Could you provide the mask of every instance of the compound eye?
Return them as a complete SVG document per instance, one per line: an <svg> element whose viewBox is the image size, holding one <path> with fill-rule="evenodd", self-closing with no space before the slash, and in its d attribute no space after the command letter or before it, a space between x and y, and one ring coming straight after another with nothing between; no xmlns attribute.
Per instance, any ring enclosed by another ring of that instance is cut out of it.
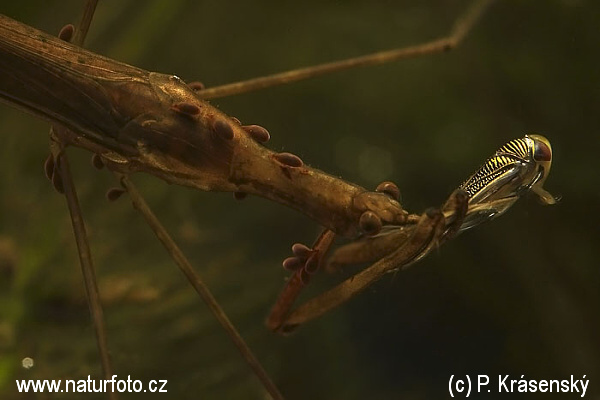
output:
<svg viewBox="0 0 600 400"><path fill-rule="evenodd" d="M551 149L548 144L541 140L535 139L534 148L534 152L533 157L535 161L542 162L547 162L552 160L552 153Z"/></svg>

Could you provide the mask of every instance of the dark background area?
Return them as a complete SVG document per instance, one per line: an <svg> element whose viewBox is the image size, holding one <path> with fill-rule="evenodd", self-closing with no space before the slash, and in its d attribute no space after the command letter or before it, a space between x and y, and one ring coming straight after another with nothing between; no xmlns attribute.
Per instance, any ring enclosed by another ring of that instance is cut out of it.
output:
<svg viewBox="0 0 600 400"><path fill-rule="evenodd" d="M377 67L353 70L290 85L213 101L222 110L246 123L263 124L272 134L271 149L298 153L306 163L371 189L382 180L393 180L401 189L404 207L416 213L438 204L504 142L531 132L542 133L553 143L554 163L545 188L563 199L557 206L541 206L532 196L519 201L505 216L463 234L406 271L387 277L351 302L284 338L268 332L263 322L287 275L280 266L293 242L312 242L319 226L299 213L256 197L237 203L230 194L205 193L170 185L147 175L133 177L288 399L446 399L450 375L487 374L493 391L478 398L496 398L498 374L527 379L590 379L586 398L600 399L600 273L597 259L600 176L598 172L600 83L600 2L590 0L496 1L458 50ZM186 81L201 80L209 86L421 42L445 35L471 1L274 2L108 0L100 2L86 45L93 51L150 70L176 74ZM48 153L48 124L4 105L0 106L0 392L2 398L55 398L50 396L16 396L14 379L100 379L101 373L65 201L43 177L42 164ZM126 198L108 204L103 193L116 184L109 173L92 169L87 152L72 149L72 166L87 222L107 320L111 353L119 378L168 379L169 398L262 399L266 395L244 362ZM2 13L52 34L65 24L78 22L83 1L39 1L2 2ZM318 292L333 284L330 277L320 276L305 295ZM35 359L31 370L20 366L24 356ZM514 394L510 398L542 398L541 394Z"/></svg>

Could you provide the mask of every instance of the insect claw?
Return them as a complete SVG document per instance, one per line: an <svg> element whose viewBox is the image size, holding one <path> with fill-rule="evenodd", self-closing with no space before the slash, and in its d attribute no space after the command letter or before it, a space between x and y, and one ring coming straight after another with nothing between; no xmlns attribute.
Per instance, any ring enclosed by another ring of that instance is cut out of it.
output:
<svg viewBox="0 0 600 400"><path fill-rule="evenodd" d="M236 124L241 126L242 125L240 120L238 118L234 117L230 117L232 121L234 121Z"/></svg>
<svg viewBox="0 0 600 400"><path fill-rule="evenodd" d="M58 35L58 38L66 42L71 42L75 29L74 25L72 24L68 24L64 26L63 26Z"/></svg>
<svg viewBox="0 0 600 400"><path fill-rule="evenodd" d="M539 186L534 186L532 190L537 196L538 194L538 200L541 204L546 205L550 205L558 203L562 197L563 196L554 196L544 189Z"/></svg>

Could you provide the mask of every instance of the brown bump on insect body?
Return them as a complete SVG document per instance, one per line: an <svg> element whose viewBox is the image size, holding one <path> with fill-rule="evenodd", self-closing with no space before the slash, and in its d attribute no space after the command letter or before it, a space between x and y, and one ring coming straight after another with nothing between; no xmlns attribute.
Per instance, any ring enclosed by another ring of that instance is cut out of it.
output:
<svg viewBox="0 0 600 400"><path fill-rule="evenodd" d="M70 24L66 24L60 31L58 35L58 38L66 42L71 42L75 29L74 25Z"/></svg>
<svg viewBox="0 0 600 400"><path fill-rule="evenodd" d="M318 252L313 252L313 253L307 260L305 264L304 269L307 273L311 275L317 272L320 266L320 260Z"/></svg>
<svg viewBox="0 0 600 400"><path fill-rule="evenodd" d="M200 107L192 103L184 102L179 102L181 103L176 103L171 106L171 109L176 112L182 115L184 115L190 117L196 117L200 112Z"/></svg>
<svg viewBox="0 0 600 400"><path fill-rule="evenodd" d="M230 117L230 119L236 123L237 125L241 126L241 122L238 118L234 117Z"/></svg>
<svg viewBox="0 0 600 400"><path fill-rule="evenodd" d="M284 152L282 153L277 153L272 156L275 160L279 162L279 163L288 167L302 167L303 165L303 161L297 156L291 153Z"/></svg>
<svg viewBox="0 0 600 400"><path fill-rule="evenodd" d="M377 192L381 192L389 196L393 199L399 201L400 197L400 191L397 185L392 182L386 181L379 184L376 189Z"/></svg>
<svg viewBox="0 0 600 400"><path fill-rule="evenodd" d="M290 271L295 271L301 267L303 266L303 264L299 257L289 257L283 260L282 264L283 268Z"/></svg>
<svg viewBox="0 0 600 400"><path fill-rule="evenodd" d="M378 192L371 192L365 191L354 196L352 206L357 212L374 211L384 224L390 224L401 225L406 223L409 213L403 209L399 203L386 194Z"/></svg>
<svg viewBox="0 0 600 400"><path fill-rule="evenodd" d="M244 192L233 192L233 196L235 200L241 200L245 199L248 195L248 193Z"/></svg>
<svg viewBox="0 0 600 400"><path fill-rule="evenodd" d="M205 85L201 82L197 81L192 82L188 83L188 87L193 90L196 91L200 91L205 89Z"/></svg>
<svg viewBox="0 0 600 400"><path fill-rule="evenodd" d="M54 173L54 158L52 154L49 154L44 163L44 173L47 179L51 181Z"/></svg>
<svg viewBox="0 0 600 400"><path fill-rule="evenodd" d="M382 225L381 219L372 211L365 211L361 216L359 220L359 225L365 234L369 236L373 236L377 234L381 231Z"/></svg>
<svg viewBox="0 0 600 400"><path fill-rule="evenodd" d="M115 201L121 197L124 192L125 194L125 189L118 187L113 187L115 188L110 188L106 193L106 199L111 202Z"/></svg>
<svg viewBox="0 0 600 400"><path fill-rule="evenodd" d="M313 250L307 246L301 243L295 243L291 248L294 255L300 258L305 260L308 259L313 252Z"/></svg>
<svg viewBox="0 0 600 400"><path fill-rule="evenodd" d="M256 142L261 143L267 143L270 139L270 135L267 129L261 126L257 125L247 125L242 127Z"/></svg>
<svg viewBox="0 0 600 400"><path fill-rule="evenodd" d="M104 163L101 158L98 154L93 154L91 158L91 160L93 167L99 170L101 170L103 167L104 169Z"/></svg>
<svg viewBox="0 0 600 400"><path fill-rule="evenodd" d="M227 140L232 140L234 137L234 132L232 126L227 122L221 119L216 119L212 124L212 128L215 133L221 138Z"/></svg>

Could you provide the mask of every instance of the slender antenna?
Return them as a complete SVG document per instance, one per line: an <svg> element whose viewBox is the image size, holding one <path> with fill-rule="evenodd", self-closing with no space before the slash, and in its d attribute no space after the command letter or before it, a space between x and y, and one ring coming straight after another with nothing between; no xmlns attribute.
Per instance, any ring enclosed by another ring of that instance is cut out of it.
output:
<svg viewBox="0 0 600 400"><path fill-rule="evenodd" d="M59 142L51 141L51 151L61 179L70 215L78 251L83 278L95 332L98 347L100 355L102 368L105 379L110 379L113 374L108 348L105 322L97 284L96 276L93 264L87 235L81 210L69 166L69 162L63 147ZM116 393L109 392L109 399L117 399ZM53 129L51 129L51 134L54 134Z"/></svg>

